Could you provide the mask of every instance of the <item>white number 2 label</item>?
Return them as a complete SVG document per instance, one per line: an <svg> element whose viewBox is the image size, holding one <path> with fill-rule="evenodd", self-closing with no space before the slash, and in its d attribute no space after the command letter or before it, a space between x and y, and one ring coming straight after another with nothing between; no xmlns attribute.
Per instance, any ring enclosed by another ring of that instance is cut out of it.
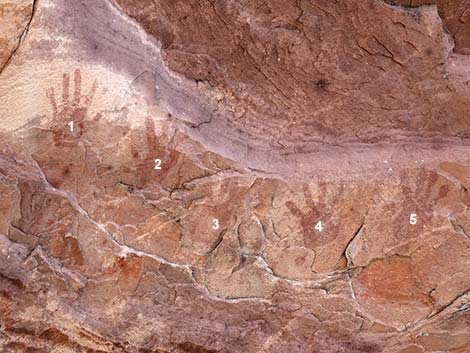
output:
<svg viewBox="0 0 470 353"><path fill-rule="evenodd" d="M413 225L417 224L417 215L413 213L410 216L409 222L412 226Z"/></svg>
<svg viewBox="0 0 470 353"><path fill-rule="evenodd" d="M320 232L321 232L323 228L322 223L320 220L315 226L315 230L316 230Z"/></svg>
<svg viewBox="0 0 470 353"><path fill-rule="evenodd" d="M157 170L161 170L161 159L155 159L155 164L154 169Z"/></svg>
<svg viewBox="0 0 470 353"><path fill-rule="evenodd" d="M219 221L218 219L213 219L212 222L212 227L215 231L216 230L220 228Z"/></svg>

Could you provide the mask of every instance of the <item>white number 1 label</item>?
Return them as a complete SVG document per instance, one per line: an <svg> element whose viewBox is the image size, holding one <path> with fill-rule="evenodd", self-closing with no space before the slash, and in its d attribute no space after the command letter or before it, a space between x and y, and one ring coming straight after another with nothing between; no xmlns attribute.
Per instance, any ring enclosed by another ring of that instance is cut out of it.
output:
<svg viewBox="0 0 470 353"><path fill-rule="evenodd" d="M74 123L75 122L71 121L67 124L70 128L70 131L73 132L74 132Z"/></svg>
<svg viewBox="0 0 470 353"><path fill-rule="evenodd" d="M322 223L320 220L315 226L315 230L316 230L320 232L321 232L323 228Z"/></svg>
<svg viewBox="0 0 470 353"><path fill-rule="evenodd" d="M417 215L413 213L410 216L410 217L409 221L411 225L413 225L417 224Z"/></svg>

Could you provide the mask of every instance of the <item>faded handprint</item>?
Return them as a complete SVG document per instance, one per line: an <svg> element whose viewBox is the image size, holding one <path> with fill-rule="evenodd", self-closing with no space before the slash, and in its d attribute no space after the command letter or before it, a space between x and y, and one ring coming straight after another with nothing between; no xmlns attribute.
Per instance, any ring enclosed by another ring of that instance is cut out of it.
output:
<svg viewBox="0 0 470 353"><path fill-rule="evenodd" d="M158 181L162 182L172 168L177 168L180 153L171 147L172 143L172 137L167 143L160 141L155 131L155 125L152 118L148 116L145 121L145 136L138 135L133 137L131 141L130 148L131 155L133 159L132 167L140 170L138 174L139 176L135 182L141 187L153 181ZM160 162L158 165L158 173L151 173L155 170L157 158Z"/></svg>
<svg viewBox="0 0 470 353"><path fill-rule="evenodd" d="M422 169L416 172L416 170L404 173L400 177L400 191L398 195L400 198L398 202L391 203L385 207L386 212L390 213L393 224L396 224L394 235L395 239L408 239L416 237L422 232L422 228L432 227L434 210L441 199L445 198L450 190L449 184L444 183L439 186L439 175L434 171L430 171ZM398 225L409 223L411 214L416 214L416 224L406 228L401 227Z"/></svg>
<svg viewBox="0 0 470 353"><path fill-rule="evenodd" d="M49 88L46 92L47 97L52 107L52 120L49 125L49 129L53 132L55 145L74 145L78 143L78 138L83 135L90 107L97 89L97 80L93 81L90 91L82 98L82 79L80 69L74 70L74 80L73 96L70 98L70 76L67 72L63 74L61 103L57 102L55 91L53 87ZM101 113L97 113L92 119L97 122L101 117Z"/></svg>
<svg viewBox="0 0 470 353"><path fill-rule="evenodd" d="M315 225L320 221L326 223L327 219L331 218L328 205L325 199L327 195L327 189L328 185L322 182L319 186L319 199L317 203L315 203L311 192L308 185L303 185L303 192L308 210L303 211L291 201L287 201L286 205L292 214L300 219L301 226L303 231L304 245L308 248L313 249L318 246L328 243L336 238L338 229L337 225L329 224L328 229L320 233L315 232ZM331 206L335 206L341 198L344 191L342 186L331 202Z"/></svg>

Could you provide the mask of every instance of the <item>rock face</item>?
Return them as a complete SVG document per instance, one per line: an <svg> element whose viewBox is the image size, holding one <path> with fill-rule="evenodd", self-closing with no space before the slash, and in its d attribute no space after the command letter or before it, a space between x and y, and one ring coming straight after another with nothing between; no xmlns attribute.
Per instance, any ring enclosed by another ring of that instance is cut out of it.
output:
<svg viewBox="0 0 470 353"><path fill-rule="evenodd" d="M0 309L0 352L261 353L381 353L470 352L470 91L470 3L466 1L393 1L365 0L337 1L316 0L282 1L47 0L0 2Z"/></svg>
<svg viewBox="0 0 470 353"><path fill-rule="evenodd" d="M29 27L29 23L32 17L33 7L33 2L28 0L14 1L4 0L0 2L0 20L2 24L1 28L2 30L0 37L0 73L5 68L13 53L18 49L20 42L22 36L26 35Z"/></svg>
<svg viewBox="0 0 470 353"><path fill-rule="evenodd" d="M455 43L455 52L463 54L470 54L470 28L468 24L470 21L470 12L469 10L470 2L466 0L451 1L447 0L432 0L428 1L420 0L387 0L386 2L393 5L399 5L411 8L418 8L423 5L428 5L432 4L437 6L437 10L448 32L449 31L453 38Z"/></svg>

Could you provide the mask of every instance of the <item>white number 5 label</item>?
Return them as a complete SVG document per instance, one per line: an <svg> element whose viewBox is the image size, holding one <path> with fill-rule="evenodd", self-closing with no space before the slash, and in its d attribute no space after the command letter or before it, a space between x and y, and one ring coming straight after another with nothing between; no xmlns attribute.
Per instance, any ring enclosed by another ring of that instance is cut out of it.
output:
<svg viewBox="0 0 470 353"><path fill-rule="evenodd" d="M413 225L417 224L417 215L414 213L413 212L410 216L409 222L412 226Z"/></svg>

